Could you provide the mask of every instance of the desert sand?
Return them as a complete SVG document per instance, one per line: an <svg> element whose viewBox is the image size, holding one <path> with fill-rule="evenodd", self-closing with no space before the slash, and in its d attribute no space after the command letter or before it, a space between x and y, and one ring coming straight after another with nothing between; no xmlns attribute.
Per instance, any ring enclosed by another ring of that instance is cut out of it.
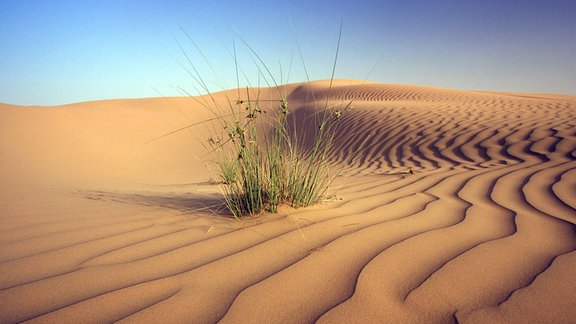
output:
<svg viewBox="0 0 576 324"><path fill-rule="evenodd" d="M200 103L207 97L185 97L109 100L50 107L0 106L0 322L75 323L204 323L220 321L227 323L385 322L390 323L566 323L576 321L576 97L562 95L498 93L337 80L330 91L328 80L281 86L288 99L291 116L304 127L316 127L300 116L328 98L331 106L351 101L353 108L343 115L330 161L339 174L322 203L305 208L282 207L278 214L265 214L236 221L223 208L221 190L212 173L214 160L204 147L212 129L205 123L162 137L173 131L213 117ZM214 94L222 102L237 96L236 90ZM262 98L276 98L276 89L260 89Z"/></svg>

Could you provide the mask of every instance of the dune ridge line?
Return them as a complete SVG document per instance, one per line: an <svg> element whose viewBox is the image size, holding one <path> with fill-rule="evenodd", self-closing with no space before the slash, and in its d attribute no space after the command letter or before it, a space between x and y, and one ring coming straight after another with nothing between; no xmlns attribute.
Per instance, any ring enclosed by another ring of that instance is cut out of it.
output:
<svg viewBox="0 0 576 324"><path fill-rule="evenodd" d="M151 141L161 135L212 117L191 97L107 100L52 107L24 107L0 104L0 234L0 323L33 322L242 322L408 322L449 323L572 322L576 317L576 179L576 96L485 92L335 79L331 90L327 80L283 85L294 121L305 127L315 127L313 120L303 118L316 106L312 99L333 104L352 101L352 109L343 114L329 159L332 166L341 172L321 204L297 209L281 206L278 214L264 214L235 221L225 210L221 191L209 169L214 167L202 144L213 130L203 124ZM260 88L261 98L273 97L278 89ZM224 93L215 93L216 100L227 100ZM273 109L273 103L263 103L263 109Z"/></svg>

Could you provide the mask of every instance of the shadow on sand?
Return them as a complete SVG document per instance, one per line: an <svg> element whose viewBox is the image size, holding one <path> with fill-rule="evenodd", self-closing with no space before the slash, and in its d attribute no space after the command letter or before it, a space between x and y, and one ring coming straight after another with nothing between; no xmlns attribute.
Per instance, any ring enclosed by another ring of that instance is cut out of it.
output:
<svg viewBox="0 0 576 324"><path fill-rule="evenodd" d="M228 218L232 218L233 216L226 206L224 198L221 194L213 193L213 194L189 192L185 193L148 192L142 193L118 192L94 191L86 191L82 193L86 199L108 201L113 201L123 203L134 204L167 209L176 210L188 214L207 214L220 217Z"/></svg>

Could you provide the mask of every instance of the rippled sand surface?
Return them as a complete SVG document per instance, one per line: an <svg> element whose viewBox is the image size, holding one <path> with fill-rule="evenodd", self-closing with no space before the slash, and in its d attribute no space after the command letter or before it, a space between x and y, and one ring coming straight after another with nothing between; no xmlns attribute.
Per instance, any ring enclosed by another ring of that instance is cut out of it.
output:
<svg viewBox="0 0 576 324"><path fill-rule="evenodd" d="M474 323L573 322L576 312L576 96L493 93L337 80L330 89L327 81L283 86L295 124L307 128L317 127L309 116L327 100L333 108L350 103L354 107L343 114L330 160L339 174L324 202L308 208L282 208L278 214L234 220L224 210L219 186L212 181L210 158L202 145L212 129L203 124L154 140L164 134L212 117L201 104L206 98L161 98L100 101L53 107L25 107L0 105L0 309L0 322L88 322L181 323L230 322L303 323L307 322ZM222 103L237 95L232 91L214 95ZM261 89L262 98L274 98L276 89Z"/></svg>

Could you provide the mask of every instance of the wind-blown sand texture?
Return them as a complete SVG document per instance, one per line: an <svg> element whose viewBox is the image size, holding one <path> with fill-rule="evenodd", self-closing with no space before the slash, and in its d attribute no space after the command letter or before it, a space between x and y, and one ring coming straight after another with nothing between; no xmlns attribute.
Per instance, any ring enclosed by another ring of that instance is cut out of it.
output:
<svg viewBox="0 0 576 324"><path fill-rule="evenodd" d="M315 127L313 120L302 118L313 106L312 92L320 107L327 95L332 105L352 101L353 109L343 114L332 157L336 170L343 168L326 201L306 209L281 208L280 213L233 221L222 207L220 189L211 176L204 146L210 130L205 123L150 142L156 137L212 117L194 98L164 98L99 101L54 107L0 106L0 322L63 322L200 323L212 322L273 323L337 322L440 323L564 323L576 321L576 96L494 93L337 80L330 91L328 81L284 86L292 114L305 127ZM261 98L276 98L273 90L262 89Z"/></svg>

